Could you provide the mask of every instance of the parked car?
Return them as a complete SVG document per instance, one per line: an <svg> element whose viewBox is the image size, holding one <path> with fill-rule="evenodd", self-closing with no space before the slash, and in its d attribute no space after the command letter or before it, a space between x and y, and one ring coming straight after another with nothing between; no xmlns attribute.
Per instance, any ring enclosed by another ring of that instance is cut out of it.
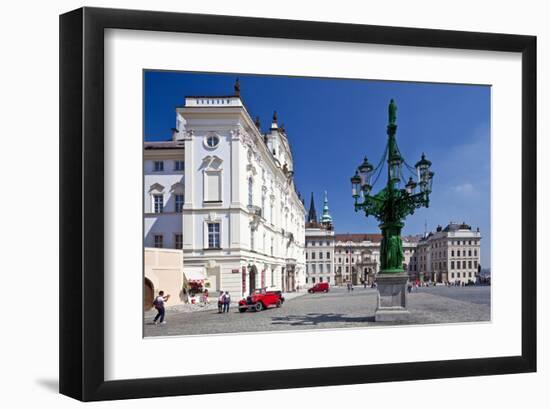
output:
<svg viewBox="0 0 550 409"><path fill-rule="evenodd" d="M309 289L308 290L309 293L322 292L328 292L329 290L329 283L327 282L321 282L323 283L318 283Z"/></svg>
<svg viewBox="0 0 550 409"><path fill-rule="evenodd" d="M243 299L239 301L238 310L242 313L249 310L257 311L258 312L273 306L280 308L284 302L284 298L281 291L267 291L265 287L260 289L257 289L250 295Z"/></svg>

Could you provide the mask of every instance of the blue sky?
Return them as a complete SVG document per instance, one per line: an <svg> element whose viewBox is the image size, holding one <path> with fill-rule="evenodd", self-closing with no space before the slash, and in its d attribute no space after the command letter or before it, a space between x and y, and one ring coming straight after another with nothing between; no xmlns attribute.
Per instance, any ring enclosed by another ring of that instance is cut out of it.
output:
<svg viewBox="0 0 550 409"><path fill-rule="evenodd" d="M402 82L285 77L233 74L208 74L177 72L146 71L144 79L144 132L146 140L168 140L175 123L175 107L183 105L185 95L232 95L236 76L240 78L242 99L252 117L260 116L263 132L269 128L273 110L277 110L279 123L284 123L293 152L296 187L305 198L307 208L313 191L319 215L322 209L323 191L328 190L329 205L337 233L378 232L377 220L354 212L349 180L365 155L374 165L378 163L385 147L388 102L393 98L397 105L397 141L401 152L410 165L414 165L425 151L435 173L430 208L418 210L406 219L403 234L416 234L424 232L424 223L431 230L450 221L465 222L475 228L479 227L482 235L481 266L490 267L490 86ZM382 176L373 190L378 191L386 181Z"/></svg>

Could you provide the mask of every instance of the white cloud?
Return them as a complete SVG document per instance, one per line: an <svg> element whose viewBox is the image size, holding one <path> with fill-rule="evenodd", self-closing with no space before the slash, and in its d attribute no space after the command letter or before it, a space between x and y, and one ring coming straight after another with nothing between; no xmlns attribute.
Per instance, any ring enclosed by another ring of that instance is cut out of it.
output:
<svg viewBox="0 0 550 409"><path fill-rule="evenodd" d="M453 191L457 193L464 194L470 194L474 192L475 190L474 186L470 183L466 182L468 183L463 183L453 187Z"/></svg>

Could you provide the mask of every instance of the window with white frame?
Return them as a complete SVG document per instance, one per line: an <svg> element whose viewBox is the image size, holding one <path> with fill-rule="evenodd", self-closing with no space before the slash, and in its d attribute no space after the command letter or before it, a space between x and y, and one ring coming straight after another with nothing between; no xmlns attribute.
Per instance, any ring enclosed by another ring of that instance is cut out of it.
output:
<svg viewBox="0 0 550 409"><path fill-rule="evenodd" d="M176 194L175 197L175 212L178 213L182 213L183 209L184 201L184 195L182 194Z"/></svg>
<svg viewBox="0 0 550 409"><path fill-rule="evenodd" d="M163 209L164 205L163 200L163 194L154 194L153 197L153 212L156 213L163 213Z"/></svg>
<svg viewBox="0 0 550 409"><path fill-rule="evenodd" d="M221 247L220 242L220 223L218 222L211 222L207 224L208 232L208 248L219 248Z"/></svg>
<svg viewBox="0 0 550 409"><path fill-rule="evenodd" d="M155 234L154 237L154 247L157 248L163 248L163 235L161 234Z"/></svg>
<svg viewBox="0 0 550 409"><path fill-rule="evenodd" d="M209 135L208 137L207 135L205 142L207 147L212 148L213 148L217 147L220 141L220 140L219 136L215 135Z"/></svg>
<svg viewBox="0 0 550 409"><path fill-rule="evenodd" d="M156 172L160 172L164 171L164 161L154 161L153 166L153 170Z"/></svg>
<svg viewBox="0 0 550 409"><path fill-rule="evenodd" d="M176 160L175 162L174 160L174 170L177 171L183 171L184 169L184 161L180 160Z"/></svg>

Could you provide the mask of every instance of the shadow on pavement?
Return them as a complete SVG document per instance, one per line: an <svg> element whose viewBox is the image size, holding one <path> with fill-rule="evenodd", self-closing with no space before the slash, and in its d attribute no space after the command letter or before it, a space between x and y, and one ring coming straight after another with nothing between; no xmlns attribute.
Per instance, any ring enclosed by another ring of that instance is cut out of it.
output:
<svg viewBox="0 0 550 409"><path fill-rule="evenodd" d="M375 322L375 316L357 317L347 317L342 314L335 314L331 313L327 314L310 313L312 314L300 315L291 315L284 317L272 317L272 325L283 325L300 326L304 325L313 326L320 324L331 323L346 323L355 324L360 323Z"/></svg>

